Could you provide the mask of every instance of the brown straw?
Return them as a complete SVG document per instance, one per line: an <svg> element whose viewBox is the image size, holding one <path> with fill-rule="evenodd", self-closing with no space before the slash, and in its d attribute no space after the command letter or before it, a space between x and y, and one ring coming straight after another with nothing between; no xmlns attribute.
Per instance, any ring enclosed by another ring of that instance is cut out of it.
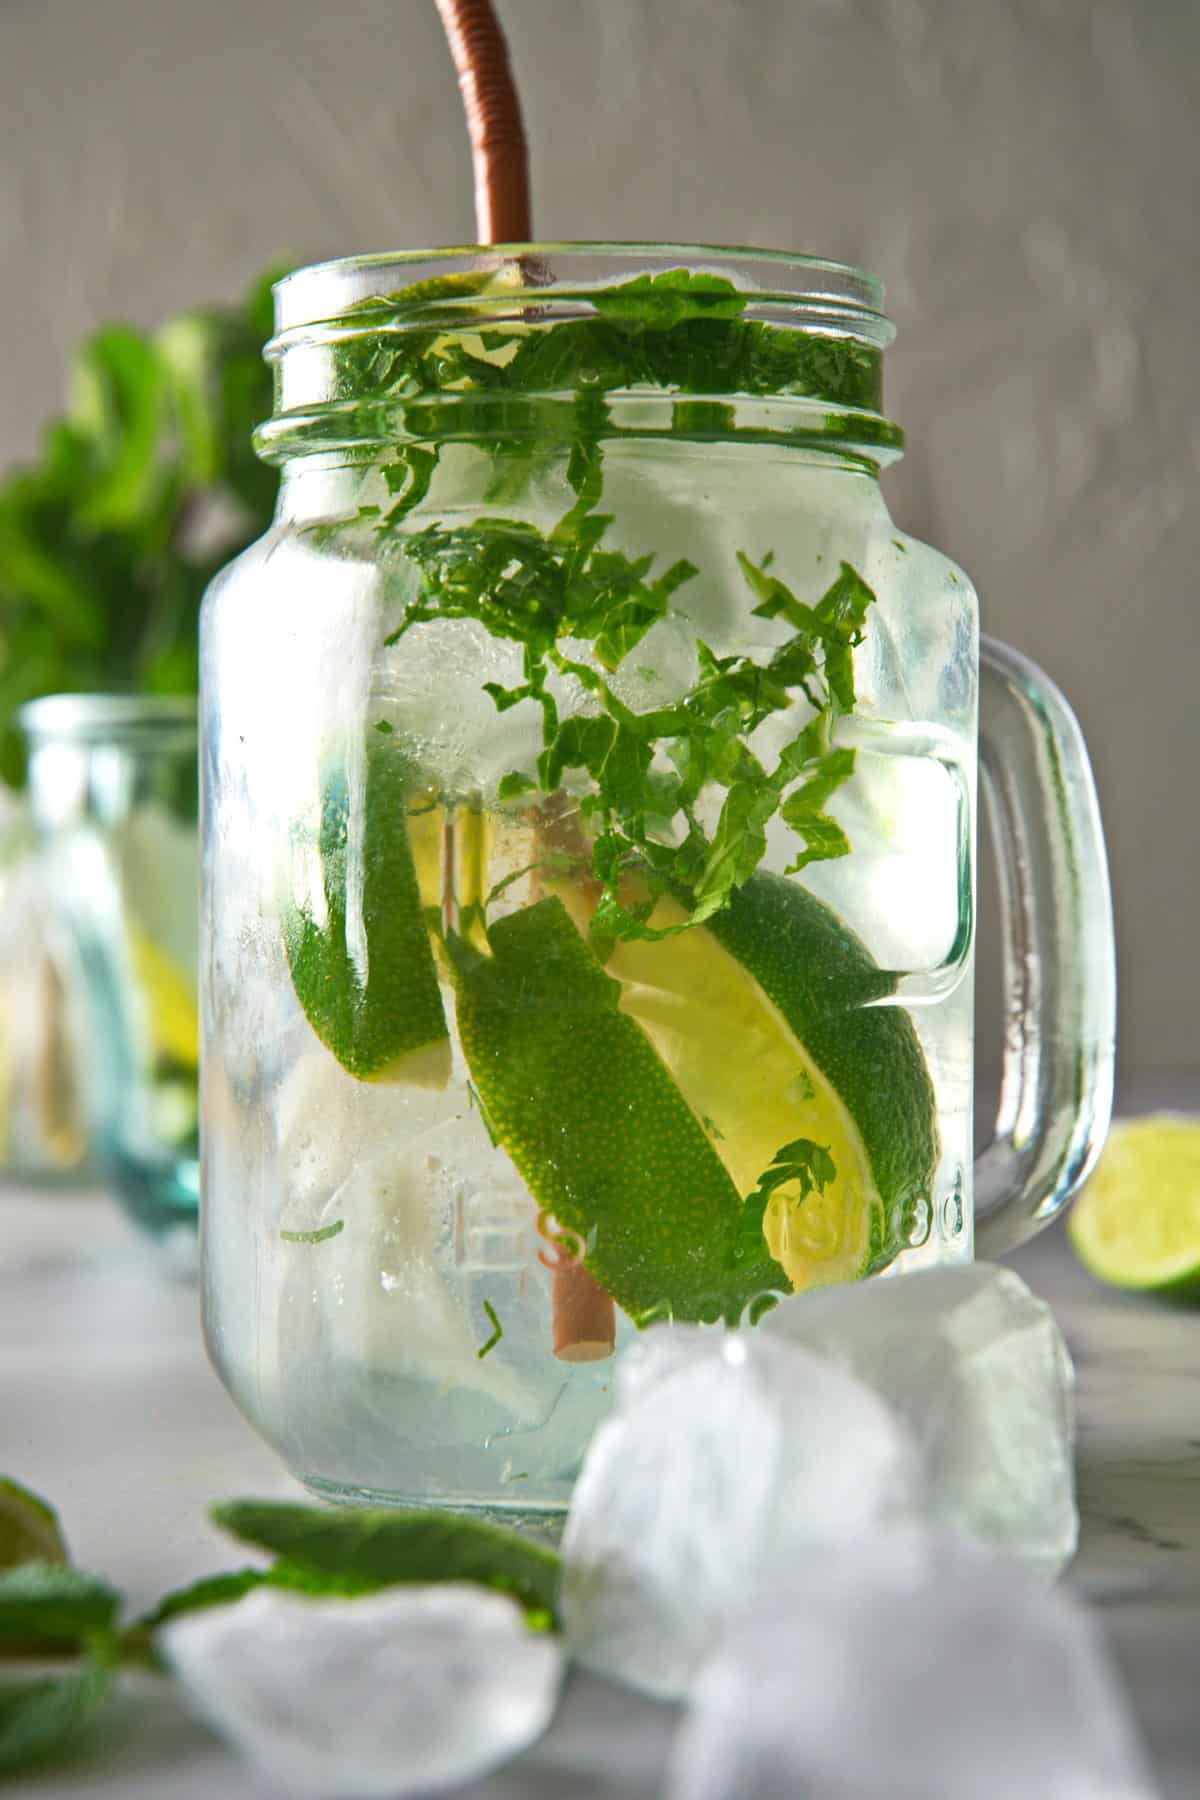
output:
<svg viewBox="0 0 1200 1800"><path fill-rule="evenodd" d="M527 149L520 106L512 75L505 39L490 0L435 0L455 65L472 148L478 241L482 244L527 242L531 236Z"/></svg>
<svg viewBox="0 0 1200 1800"><path fill-rule="evenodd" d="M481 244L524 243L532 239L527 148L520 106L503 33L490 0L435 0L455 65L472 148L478 240ZM615 1314L612 1300L586 1269L581 1259L556 1245L554 1254L540 1258L551 1271L552 1345L554 1357L568 1361L597 1361L611 1354L615 1343Z"/></svg>

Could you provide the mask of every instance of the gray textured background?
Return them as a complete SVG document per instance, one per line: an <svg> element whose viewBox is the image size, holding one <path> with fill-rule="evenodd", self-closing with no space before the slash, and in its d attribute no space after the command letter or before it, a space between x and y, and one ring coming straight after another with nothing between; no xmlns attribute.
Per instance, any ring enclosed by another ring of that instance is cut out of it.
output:
<svg viewBox="0 0 1200 1800"><path fill-rule="evenodd" d="M860 262L884 276L902 336L890 356L889 409L909 431L909 456L887 480L897 518L960 560L980 586L987 628L1039 659L1070 694L1090 740L1107 821L1116 890L1122 985L1121 1063L1147 1070L1200 1066L1191 912L1200 872L1198 789L1200 362L1197 346L1200 5L1180 0L502 0L532 137L536 229L542 236L701 240L801 249ZM473 237L469 167L453 79L430 0L0 0L0 353L3 357L0 464L27 454L60 396L64 353L81 332L108 316L151 323L183 305L234 294L265 261L466 241Z"/></svg>

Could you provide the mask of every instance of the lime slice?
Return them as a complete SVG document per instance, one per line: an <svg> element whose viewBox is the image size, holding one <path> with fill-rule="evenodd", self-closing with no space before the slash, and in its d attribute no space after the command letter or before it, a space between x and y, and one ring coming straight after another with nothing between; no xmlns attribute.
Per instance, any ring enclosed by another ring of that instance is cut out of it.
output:
<svg viewBox="0 0 1200 1800"><path fill-rule="evenodd" d="M1114 1125L1096 1169L1068 1217L1068 1235L1081 1261L1098 1278L1114 1286L1200 1299L1200 1119L1170 1114L1156 1114Z"/></svg>
<svg viewBox="0 0 1200 1800"><path fill-rule="evenodd" d="M68 1558L55 1511L40 1497L11 1478L0 1477L0 1569L16 1568L28 1562L64 1564Z"/></svg>
<svg viewBox="0 0 1200 1800"><path fill-rule="evenodd" d="M895 985L830 909L794 881L758 872L704 925L657 942L618 942L604 966L625 984L621 1009L639 1021L694 1113L704 1122L740 1194L749 1196L783 1144L802 1137L830 1152L837 1175L823 1190L803 1194L795 1181L774 1189L762 1221L768 1248L796 1290L860 1277L884 1266L919 1236L928 1212L939 1150L935 1094L913 1024L902 1010L877 1004ZM584 932L591 910L580 891L555 887ZM651 920L660 929L685 918L683 907L663 899Z"/></svg>
<svg viewBox="0 0 1200 1800"><path fill-rule="evenodd" d="M640 1324L665 1312L680 1320L739 1316L746 1304L769 1289L787 1291L784 1272L767 1257L738 1267L735 1254L741 1197L705 1126L688 1105L639 1023L620 1008L621 986L599 963L556 894L500 920L488 933L490 956L459 939L452 940L460 1040L493 1135L509 1154L539 1204L585 1250L587 1267L611 1296Z"/></svg>
<svg viewBox="0 0 1200 1800"><path fill-rule="evenodd" d="M773 1017L782 1040L815 1089L811 1102L800 1101L784 1118L798 1124L790 1136L807 1136L830 1147L839 1174L820 1197L814 1193L799 1206L780 1193L781 1218L766 1220L768 1240L798 1287L869 1274L923 1237L931 1214L933 1185L940 1151L936 1095L913 1022L900 1007L877 1004L894 991L894 977L880 970L861 941L817 897L791 879L760 872L732 894L728 906L709 920L707 930L758 987L764 1015ZM776 1079L785 1095L783 1047L775 1049ZM792 1244L785 1257L781 1236L788 1227ZM780 1233L781 1248L772 1243L773 1230ZM713 1057L723 1055L714 1040Z"/></svg>
<svg viewBox="0 0 1200 1800"><path fill-rule="evenodd" d="M408 767L394 747L370 744L362 793L353 792L344 774L329 779L324 790L319 841L321 893L297 897L284 914L284 937L295 993L316 1034L347 1071L359 1079L394 1081L429 1087L445 1087L451 1064L448 1032L409 824L426 833L432 809L415 790Z"/></svg>

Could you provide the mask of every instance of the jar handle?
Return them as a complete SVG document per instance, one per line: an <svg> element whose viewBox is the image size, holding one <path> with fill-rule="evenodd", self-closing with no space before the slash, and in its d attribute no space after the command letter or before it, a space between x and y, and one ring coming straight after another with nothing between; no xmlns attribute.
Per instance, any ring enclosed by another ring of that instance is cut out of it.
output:
<svg viewBox="0 0 1200 1800"><path fill-rule="evenodd" d="M1012 1248L1044 1227L1062 1210L1091 1171L1108 1129L1112 1101L1115 1017L1115 956L1109 876L1094 781L1080 726L1062 694L1038 667L1008 646L985 637L981 642L981 775L997 853L1004 951L1004 1047L1001 1091L993 1139L975 1163L976 1246L988 1258Z"/></svg>

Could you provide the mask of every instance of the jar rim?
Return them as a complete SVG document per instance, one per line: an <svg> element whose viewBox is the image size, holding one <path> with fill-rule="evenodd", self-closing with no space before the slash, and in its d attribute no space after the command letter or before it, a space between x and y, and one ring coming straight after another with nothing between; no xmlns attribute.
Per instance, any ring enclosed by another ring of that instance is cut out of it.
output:
<svg viewBox="0 0 1200 1800"><path fill-rule="evenodd" d="M273 284L276 339L336 320L349 308L394 296L397 289L446 274L496 269L497 264L537 264L538 274L528 284L548 299L556 288L584 289L680 267L724 277L756 305L837 316L845 329L883 347L894 337L894 327L883 311L884 289L881 280L849 263L803 254L750 247L598 240L455 246L350 256L297 268Z"/></svg>
<svg viewBox="0 0 1200 1800"><path fill-rule="evenodd" d="M150 695L107 693L60 693L44 696L25 703L16 714L21 730L30 742L56 740L94 742L134 734L140 739L155 736L176 738L186 734L194 737L197 726L197 702L193 695Z"/></svg>

